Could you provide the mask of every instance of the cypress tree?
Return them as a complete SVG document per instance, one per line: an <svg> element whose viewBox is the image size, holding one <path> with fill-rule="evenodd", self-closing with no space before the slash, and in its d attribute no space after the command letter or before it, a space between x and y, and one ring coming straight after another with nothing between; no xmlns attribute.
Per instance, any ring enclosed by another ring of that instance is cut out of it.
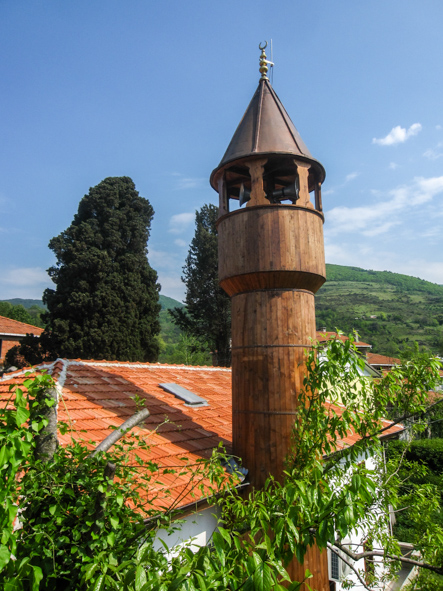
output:
<svg viewBox="0 0 443 591"><path fill-rule="evenodd" d="M64 232L51 239L49 246L56 256L56 264L47 270L57 289L45 289L43 299L49 309L46 315L47 328L51 331L54 350L58 355L69 358L156 361L159 349L157 336L160 330L159 317L160 306L158 301L160 286L157 282L157 274L148 263L147 248L151 222L154 212L148 200L139 195L132 180L127 177L111 177L104 180L83 197L72 223Z"/></svg>
<svg viewBox="0 0 443 591"><path fill-rule="evenodd" d="M195 234L191 244L183 271L182 281L186 284L186 308L175 308L169 311L174 321L183 331L196 337L203 343L207 343L212 351L215 365L230 366L231 309L230 298L218 285L218 240L216 226L218 215L218 209L215 205L209 204L196 211Z"/></svg>

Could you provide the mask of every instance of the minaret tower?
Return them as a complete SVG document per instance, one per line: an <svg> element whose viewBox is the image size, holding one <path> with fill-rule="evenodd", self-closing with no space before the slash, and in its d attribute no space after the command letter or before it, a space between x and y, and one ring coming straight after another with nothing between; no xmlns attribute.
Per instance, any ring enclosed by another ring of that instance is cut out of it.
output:
<svg viewBox="0 0 443 591"><path fill-rule="evenodd" d="M305 352L316 337L314 294L325 281L325 268L321 187L325 177L324 168L310 153L269 82L265 46L261 47L259 85L218 167L212 172L210 183L219 194L219 282L232 299L232 385L233 407L233 450L249 471L248 477L253 487L261 487L269 474L282 479L285 459L289 450L298 392L303 383ZM307 555L302 569L291 568L293 578L303 575L305 567L315 574L308 584L319 591L328 590L326 551L320 555L315 547ZM240 207L230 212L230 204L239 202Z"/></svg>

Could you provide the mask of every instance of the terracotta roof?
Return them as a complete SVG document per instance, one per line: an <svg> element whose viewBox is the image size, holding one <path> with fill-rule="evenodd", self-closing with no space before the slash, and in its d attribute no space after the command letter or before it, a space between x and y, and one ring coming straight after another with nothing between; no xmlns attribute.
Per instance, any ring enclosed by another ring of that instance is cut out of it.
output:
<svg viewBox="0 0 443 591"><path fill-rule="evenodd" d="M111 432L111 426L119 426L137 411L134 396L144 400L151 414L142 426L135 428L151 445L149 453L143 451L138 454L143 460L156 462L160 468L177 467L177 474L164 475L160 472L151 493L156 497L153 502L159 509L170 504L171 499L180 506L195 502L196 498L191 494L189 476L181 474L181 469L194 465L203 458L209 458L213 450L221 440L228 452L231 452L232 432L231 370L225 368L174 366L154 364L98 361L68 361L59 359L55 363L43 365L56 380L63 399L58 408L60 420L71 424L73 431L59 437L61 444L69 444L71 436L86 441L89 448L93 448ZM207 400L209 405L194 409L160 387L159 383L176 383ZM9 398L9 384L22 384L25 377L26 369L11 375L6 374L0 382L0 400ZM358 438L352 432L340 442L343 447L353 444ZM388 431L394 433L402 430L402 426L396 426Z"/></svg>
<svg viewBox="0 0 443 591"><path fill-rule="evenodd" d="M400 423L393 425L392 421L382 420L381 425L382 429L387 429L380 435L380 439L390 438L394 436L399 433L404 431L404 426ZM360 435L356 434L354 430L349 430L346 437L337 441L337 451L353 445L361 439ZM330 404L329 408L333 409L334 413L340 416L345 408L341 405L337 404ZM391 427L388 426L392 425Z"/></svg>
<svg viewBox="0 0 443 591"><path fill-rule="evenodd" d="M317 331L317 338L319 342L325 342L331 339L337 338L343 342L349 340L349 337L345 335L340 335L336 332L322 331ZM356 347L368 348L372 348L372 345L361 341L353 341Z"/></svg>
<svg viewBox="0 0 443 591"><path fill-rule="evenodd" d="M0 316L0 335L5 335L3 334L18 336L24 336L27 334L39 335L43 332L43 328L38 327L2 316Z"/></svg>
<svg viewBox="0 0 443 591"><path fill-rule="evenodd" d="M210 457L220 440L230 452L232 435L231 406L231 373L230 369L176 366L153 364L89 361L74 361L58 360L46 366L60 386L64 401L59 406L59 420L72 424L73 432L58 436L61 444L69 443L72 435L76 438L94 442L86 444L92 449L110 434L112 426L119 426L138 410L133 399L136 395L145 402L150 414L143 426L134 430L143 435L151 445L149 455L143 451L137 454L144 460L151 460L163 467L176 467L177 474L163 475L159 473L156 484L151 490L156 497L154 503L159 509L170 504L171 498L182 506L196 501L189 488L189 479L181 474L182 469L196 464L201 459ZM159 383L176 383L208 400L208 406L194 409L160 387ZM24 379L25 369L10 376L6 374L0 382L0 399L8 396L9 383L21 383Z"/></svg>
<svg viewBox="0 0 443 591"><path fill-rule="evenodd" d="M368 351L367 356L367 360L370 365L390 366L402 364L400 359L382 355L373 353Z"/></svg>

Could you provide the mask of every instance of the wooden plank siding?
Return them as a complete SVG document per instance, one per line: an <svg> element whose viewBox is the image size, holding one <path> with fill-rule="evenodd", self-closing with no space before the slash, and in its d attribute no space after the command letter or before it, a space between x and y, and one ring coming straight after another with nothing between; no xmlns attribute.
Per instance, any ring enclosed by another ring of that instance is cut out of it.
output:
<svg viewBox="0 0 443 591"><path fill-rule="evenodd" d="M220 284L230 296L244 290L285 287L307 289L315 293L325 281L325 266L323 236L323 216L316 210L289 205L268 205L237 210L220 218L218 223L219 243L219 276Z"/></svg>

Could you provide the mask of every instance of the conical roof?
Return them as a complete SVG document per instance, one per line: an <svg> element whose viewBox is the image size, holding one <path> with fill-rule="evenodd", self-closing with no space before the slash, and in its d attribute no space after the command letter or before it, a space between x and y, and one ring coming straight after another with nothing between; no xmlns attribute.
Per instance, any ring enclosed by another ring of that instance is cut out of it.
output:
<svg viewBox="0 0 443 591"><path fill-rule="evenodd" d="M323 166L313 158L280 100L267 79L262 78L250 103L232 138L230 143L220 163L211 175L211 184L216 190L216 174L232 162L251 156L261 156L273 154L288 154L313 163L320 174L320 183L325 179L325 172Z"/></svg>

